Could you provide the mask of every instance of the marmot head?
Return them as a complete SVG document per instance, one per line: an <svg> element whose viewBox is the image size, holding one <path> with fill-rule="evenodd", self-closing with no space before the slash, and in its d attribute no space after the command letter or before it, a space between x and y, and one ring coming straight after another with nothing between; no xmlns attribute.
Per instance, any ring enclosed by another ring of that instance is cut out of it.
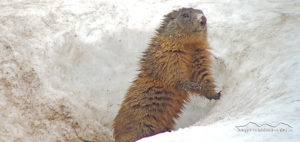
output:
<svg viewBox="0 0 300 142"><path fill-rule="evenodd" d="M182 8L178 10L176 10L166 15L165 16L163 23L159 29L156 31L160 34L170 36L170 35L179 34L195 35L197 36L206 35L207 28L206 25L206 18L201 10L190 8Z"/></svg>

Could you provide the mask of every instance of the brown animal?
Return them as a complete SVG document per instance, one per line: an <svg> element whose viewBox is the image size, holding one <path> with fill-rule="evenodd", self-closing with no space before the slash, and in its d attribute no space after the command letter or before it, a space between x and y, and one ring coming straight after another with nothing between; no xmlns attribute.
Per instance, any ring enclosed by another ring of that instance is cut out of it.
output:
<svg viewBox="0 0 300 142"><path fill-rule="evenodd" d="M153 135L161 132L173 130L175 124L174 119L179 117L185 102L188 101L188 92L193 92L204 96L209 99L219 99L221 94L216 92L214 81L210 70L211 64L209 48L207 40L207 34L206 19L201 10L189 8L182 8L166 15L164 20L140 62L141 68L137 78L130 87L127 93L113 124L114 130L114 135L116 142L132 142L144 137Z"/></svg>

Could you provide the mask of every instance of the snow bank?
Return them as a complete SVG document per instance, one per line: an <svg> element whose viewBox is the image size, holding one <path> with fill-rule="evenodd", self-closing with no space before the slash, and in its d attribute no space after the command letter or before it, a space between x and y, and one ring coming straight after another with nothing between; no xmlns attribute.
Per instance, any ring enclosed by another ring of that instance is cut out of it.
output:
<svg viewBox="0 0 300 142"><path fill-rule="evenodd" d="M205 13L208 20L209 39L215 59L215 63L213 68L219 89L224 93L220 101L209 101L201 97L192 96L181 117L177 122L177 131L160 134L140 141L170 141L174 142L189 141L218 141L222 140L231 141L288 141L297 141L300 137L300 111L299 94L296 89L300 84L300 17L300 2L287 0L259 1L223 1L219 0L183 1L178 0L170 1L143 1L133 0L129 1L79 0L0 0L0 127L0 141L81 141L85 140L100 141L112 141L112 121L118 110L123 97L131 81L135 78L138 60L160 22L163 15L174 9L185 7L201 8ZM282 122L291 126L288 132L242 132L237 130L236 126L246 125L249 121L261 125L266 123L273 126Z"/></svg>

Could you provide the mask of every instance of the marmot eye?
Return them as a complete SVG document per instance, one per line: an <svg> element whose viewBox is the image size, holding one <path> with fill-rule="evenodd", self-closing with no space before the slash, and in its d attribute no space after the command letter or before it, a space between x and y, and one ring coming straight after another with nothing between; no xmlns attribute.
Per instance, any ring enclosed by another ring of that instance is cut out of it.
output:
<svg viewBox="0 0 300 142"><path fill-rule="evenodd" d="M188 18L189 16L189 15L185 13L181 15L183 16L181 17Z"/></svg>

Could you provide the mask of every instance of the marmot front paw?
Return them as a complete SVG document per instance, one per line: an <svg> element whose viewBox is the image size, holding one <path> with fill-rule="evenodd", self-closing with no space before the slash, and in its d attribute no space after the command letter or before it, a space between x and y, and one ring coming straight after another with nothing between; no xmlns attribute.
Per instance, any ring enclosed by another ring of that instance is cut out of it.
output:
<svg viewBox="0 0 300 142"><path fill-rule="evenodd" d="M201 89L201 88L200 84L192 82L186 82L181 84L181 88L185 90L196 90Z"/></svg>
<svg viewBox="0 0 300 142"><path fill-rule="evenodd" d="M211 100L212 99L216 100L220 99L221 95L221 90L220 92L212 94L206 95L204 96L208 99Z"/></svg>

